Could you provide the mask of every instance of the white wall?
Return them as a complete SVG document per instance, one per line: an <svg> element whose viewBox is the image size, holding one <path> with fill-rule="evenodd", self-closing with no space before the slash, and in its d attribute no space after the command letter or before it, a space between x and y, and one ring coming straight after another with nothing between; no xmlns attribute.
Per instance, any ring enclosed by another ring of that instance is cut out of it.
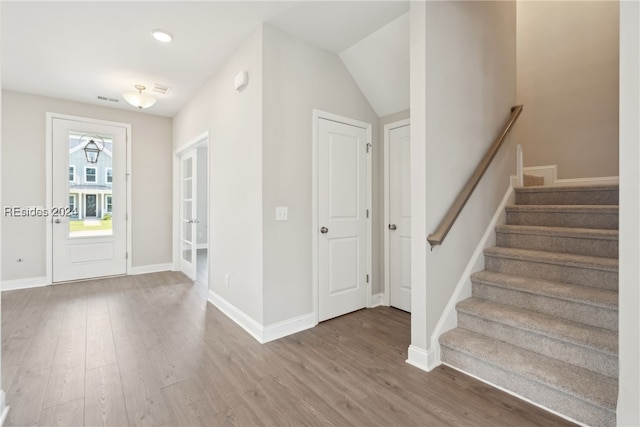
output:
<svg viewBox="0 0 640 427"><path fill-rule="evenodd" d="M524 105L524 111L515 132L519 143L523 145L525 166L558 165L558 178L574 178L618 175L618 139L619 21L619 1L517 1L517 102Z"/></svg>
<svg viewBox="0 0 640 427"><path fill-rule="evenodd" d="M263 188L264 326L312 312L312 261L311 257L312 181L312 109L318 109L373 124L374 153L381 149L377 138L378 118L346 68L338 56L299 40L281 31L265 25L263 31L263 163L262 178ZM276 206L288 206L290 219L285 222L275 222L275 210ZM382 171L374 171L374 176Z"/></svg>
<svg viewBox="0 0 640 427"><path fill-rule="evenodd" d="M2 128L2 206L45 206L45 172L46 112L52 112L104 120L128 123L132 124L132 255L133 267L171 263L171 173L171 119L137 112L113 109L10 91L3 91ZM3 216L2 257L2 280L26 279L45 276L45 219L27 218L9 218ZM19 258L23 259L22 263L15 262Z"/></svg>
<svg viewBox="0 0 640 427"><path fill-rule="evenodd" d="M209 260L211 267L209 279L209 289L259 323L263 323L262 302L262 253L263 249L262 224L262 99L261 56L262 32L260 29L230 57L207 82L191 101L174 117L173 136L175 150L205 132L209 131L210 181L209 196L210 200L209 225ZM248 71L249 81L244 91L236 92L233 85L235 76L242 70ZM229 287L225 287L225 277L229 274Z"/></svg>
<svg viewBox="0 0 640 427"><path fill-rule="evenodd" d="M208 240L207 239L208 219L207 215L208 193L208 175L207 171L208 163L208 147L198 147L196 156L197 162L197 213L196 217L199 221L197 225L197 242L198 246L207 244Z"/></svg>
<svg viewBox="0 0 640 427"><path fill-rule="evenodd" d="M412 343L409 354L409 362L429 368L433 354L428 341L463 270L509 184L509 175L515 171L515 145L509 140L498 154L442 245L427 252L426 234L434 231L451 203L491 144L510 113L516 96L515 2L472 2L425 2L424 7L424 21L412 20L412 43L424 44L426 73L423 86L419 80L421 63L411 67L412 99L411 104L412 138L412 207L412 251L417 251L412 257L412 284L413 288ZM420 213L424 215L424 224L419 217Z"/></svg>
<svg viewBox="0 0 640 427"><path fill-rule="evenodd" d="M638 77L640 73L640 4L636 2L621 2L620 7L620 214L619 327L619 393L617 413L618 418L617 423L622 426L640 426L640 313L640 293L639 289L640 277L640 216L640 150L638 145L640 140L640 88Z"/></svg>

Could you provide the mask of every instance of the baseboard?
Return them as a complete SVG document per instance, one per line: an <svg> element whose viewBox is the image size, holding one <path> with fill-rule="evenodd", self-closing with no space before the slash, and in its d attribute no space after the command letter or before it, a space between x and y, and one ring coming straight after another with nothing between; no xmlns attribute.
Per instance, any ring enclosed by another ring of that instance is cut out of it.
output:
<svg viewBox="0 0 640 427"><path fill-rule="evenodd" d="M462 373L479 381L492 387L500 390L519 399L527 402L534 406L535 406L555 415L571 422L579 426L590 427L554 410L544 406L514 392L493 383L475 375L457 367L450 365L444 362L443 365Z"/></svg>
<svg viewBox="0 0 640 427"><path fill-rule="evenodd" d="M209 296L208 301L216 307L258 341L262 343L262 334L263 326L223 298L211 290L209 290Z"/></svg>
<svg viewBox="0 0 640 427"><path fill-rule="evenodd" d="M312 328L316 326L315 316L314 312L299 316L272 324L264 327L262 331L262 337L259 341L262 343L268 342Z"/></svg>
<svg viewBox="0 0 640 427"><path fill-rule="evenodd" d="M6 405L6 394L4 390L0 390L0 413L1 411L0 420L0 427L3 426L5 421L6 421L9 411L10 407Z"/></svg>
<svg viewBox="0 0 640 427"><path fill-rule="evenodd" d="M385 294L383 293L379 293L371 296L370 303L370 308L372 308L380 306L385 306Z"/></svg>
<svg viewBox="0 0 640 427"><path fill-rule="evenodd" d="M600 177L584 178L562 179L557 179L555 183L556 185L579 184L619 184L619 176L610 176L608 177Z"/></svg>
<svg viewBox="0 0 640 427"><path fill-rule="evenodd" d="M129 273L131 275L136 275L152 273L167 271L173 271L173 263L166 263L162 264L146 265L142 266L132 267Z"/></svg>
<svg viewBox="0 0 640 427"><path fill-rule="evenodd" d="M440 362L436 360L435 352L431 349L427 350L417 347L411 344L408 349L408 357L406 362L418 368L428 372L440 365Z"/></svg>
<svg viewBox="0 0 640 427"><path fill-rule="evenodd" d="M253 337L260 343L265 343L271 341L314 327L316 324L314 313L309 313L299 316L281 321L267 326L262 325L217 294L210 289L208 301L221 311Z"/></svg>
<svg viewBox="0 0 640 427"><path fill-rule="evenodd" d="M471 296L472 285L470 279L470 275L476 272L484 269L484 260L483 251L488 247L495 245L495 229L496 225L506 223L505 207L515 201L515 192L511 185L506 192L488 224L486 229L461 275L459 280L438 322L435 327L430 341L431 349L434 353L433 359L438 366L441 362L440 357L440 351L439 338L443 333L456 327L457 325L457 317L456 304L462 300ZM513 178L510 182L513 183Z"/></svg>
<svg viewBox="0 0 640 427"><path fill-rule="evenodd" d="M41 277L37 277L18 279L8 280L2 281L2 291L16 290L23 289L46 286L49 284L45 275Z"/></svg>

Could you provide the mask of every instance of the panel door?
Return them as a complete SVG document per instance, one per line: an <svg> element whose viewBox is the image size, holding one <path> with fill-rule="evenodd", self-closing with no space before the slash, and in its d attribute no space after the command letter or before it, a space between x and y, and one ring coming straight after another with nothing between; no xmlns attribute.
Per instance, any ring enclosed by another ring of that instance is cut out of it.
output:
<svg viewBox="0 0 640 427"><path fill-rule="evenodd" d="M318 134L318 175L319 263L319 320L322 321L366 307L367 277L367 166L367 130L362 128L319 118Z"/></svg>
<svg viewBox="0 0 640 427"><path fill-rule="evenodd" d="M408 312L411 311L411 212L410 185L410 125L391 129L389 135L389 209L389 251L390 305Z"/></svg>

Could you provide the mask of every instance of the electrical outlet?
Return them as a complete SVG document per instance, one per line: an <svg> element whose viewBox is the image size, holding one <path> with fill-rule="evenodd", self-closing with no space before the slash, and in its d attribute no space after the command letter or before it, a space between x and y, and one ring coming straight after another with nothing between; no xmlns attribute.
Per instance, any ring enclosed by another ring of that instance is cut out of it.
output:
<svg viewBox="0 0 640 427"><path fill-rule="evenodd" d="M288 208L286 207L276 207L276 221L287 221L288 219Z"/></svg>

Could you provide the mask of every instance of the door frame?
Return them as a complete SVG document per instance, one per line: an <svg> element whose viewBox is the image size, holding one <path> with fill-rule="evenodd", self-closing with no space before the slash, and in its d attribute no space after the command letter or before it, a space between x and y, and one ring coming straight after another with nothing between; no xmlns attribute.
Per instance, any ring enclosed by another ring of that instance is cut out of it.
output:
<svg viewBox="0 0 640 427"><path fill-rule="evenodd" d="M390 145L390 132L394 129L410 125L410 119L404 119L384 125L384 169L383 173L384 211L383 227L384 243L384 289L383 304L390 307L390 231L387 226L390 222Z"/></svg>
<svg viewBox="0 0 640 427"><path fill-rule="evenodd" d="M372 124L323 111L313 108L312 113L312 224L311 228L312 244L312 300L315 324L319 324L319 220L318 216L319 202L319 181L318 177L319 169L319 142L318 135L320 118L361 128L366 130L368 142L372 150L374 149L372 138ZM371 293L374 276L372 266L372 218L373 214L372 205L372 155L367 155L367 207L369 214L367 228L367 271L370 279L366 285L366 307L371 308L372 297Z"/></svg>
<svg viewBox="0 0 640 427"><path fill-rule="evenodd" d="M127 253L126 266L126 275L130 274L132 266L132 220L132 214L131 210L132 202L132 184L131 165L132 163L131 152L132 141L131 124L127 123L103 120L50 112L46 112L45 176L46 186L46 209L50 210L53 205L53 128L53 120L58 119L78 121L86 123L119 127L126 128L126 202L125 211L127 220L126 223L126 249ZM45 243L46 285L53 285L53 218L47 218L45 232Z"/></svg>
<svg viewBox="0 0 640 427"><path fill-rule="evenodd" d="M208 142L207 157L207 189L208 193L207 202L207 224L211 224L210 220L211 212L211 199L210 195L211 191L211 146L209 136L209 132L205 131L173 151L173 204L172 208L173 222L172 236L173 242L172 257L173 271L180 271L180 186L180 157L187 151L192 149L204 142ZM207 242L208 246L207 259L207 266L208 282L211 275L210 267L211 265L211 232L212 226L207 226ZM196 251L196 263L197 261L197 244L193 244ZM207 283L207 291L209 288L209 283Z"/></svg>

